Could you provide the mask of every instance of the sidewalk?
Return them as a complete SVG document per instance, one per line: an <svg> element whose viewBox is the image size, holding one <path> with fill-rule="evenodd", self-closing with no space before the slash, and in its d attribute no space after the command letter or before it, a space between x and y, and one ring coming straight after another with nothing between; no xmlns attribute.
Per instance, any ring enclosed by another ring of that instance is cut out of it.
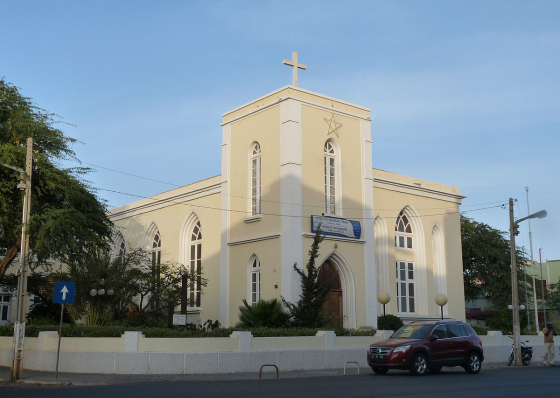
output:
<svg viewBox="0 0 560 398"><path fill-rule="evenodd" d="M218 381L241 380L254 380L259 378L259 372L245 373L217 374L183 375L133 375L99 374L67 373L59 373L57 380L54 373L29 370L24 370L24 379L17 383L40 385L65 386L73 385L77 386L110 385L137 383L192 381ZM332 369L330 370L315 370L280 372L280 378L300 378L344 376L343 369ZM0 383L8 383L10 376L10 367L0 367ZM505 363L483 363L483 370L507 368ZM263 372L263 379L276 379L276 372ZM360 371L360 376L372 376L371 369L362 367ZM444 368L443 372L465 372L459 366L452 368ZM357 369L353 367L347 367L347 375L358 375ZM537 367L537 361L531 363L529 367Z"/></svg>

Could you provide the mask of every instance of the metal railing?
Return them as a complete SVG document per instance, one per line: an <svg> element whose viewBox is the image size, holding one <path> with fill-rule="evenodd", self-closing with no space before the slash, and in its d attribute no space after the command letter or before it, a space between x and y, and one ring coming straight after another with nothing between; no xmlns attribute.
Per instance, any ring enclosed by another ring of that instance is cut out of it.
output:
<svg viewBox="0 0 560 398"><path fill-rule="evenodd" d="M346 363L345 361L344 368L344 375L346 375L346 365L349 364L355 364L357 365L358 373L359 375L360 373L360 367L358 362L356 361L347 361Z"/></svg>
<svg viewBox="0 0 560 398"><path fill-rule="evenodd" d="M277 366L272 364L264 364L266 365L262 365L260 369L259 378L262 378L262 369L265 367L274 367L276 369L277 377L278 379L279 377L279 371Z"/></svg>

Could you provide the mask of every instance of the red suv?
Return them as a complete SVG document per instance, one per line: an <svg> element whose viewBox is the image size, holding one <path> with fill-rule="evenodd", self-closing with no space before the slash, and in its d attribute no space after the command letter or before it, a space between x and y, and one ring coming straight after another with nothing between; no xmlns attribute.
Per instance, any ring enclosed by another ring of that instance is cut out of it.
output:
<svg viewBox="0 0 560 398"><path fill-rule="evenodd" d="M408 370L415 375L424 375L429 372L438 373L443 366L462 366L469 373L477 374L480 370L483 359L483 352L482 341L470 325L459 321L440 321L436 322L415 322L405 325L393 334L390 338L371 345L368 350L367 357L368 364L376 374L385 374L390 369L399 369Z"/></svg>

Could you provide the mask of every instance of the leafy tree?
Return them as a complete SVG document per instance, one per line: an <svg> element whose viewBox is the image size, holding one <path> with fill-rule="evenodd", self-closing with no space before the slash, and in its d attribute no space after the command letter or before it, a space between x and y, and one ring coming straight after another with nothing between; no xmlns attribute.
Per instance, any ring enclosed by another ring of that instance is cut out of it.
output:
<svg viewBox="0 0 560 398"><path fill-rule="evenodd" d="M468 301L483 297L488 298L495 309L504 309L512 302L511 297L512 292L511 283L511 265L510 242L507 238L508 234L493 228L486 224L478 222L465 216L461 216L461 227L463 270L465 298ZM520 250L516 250L518 273L519 292L522 292L524 258Z"/></svg>
<svg viewBox="0 0 560 398"><path fill-rule="evenodd" d="M55 280L54 276L44 272L39 272L33 271L28 275L27 284L28 293L34 296L29 312L27 315L27 320L32 323L40 323L52 325L59 324L60 318L61 304L53 304L53 289ZM18 276L14 274L7 274L0 282L0 290L9 291L16 291L18 283ZM68 311L69 306L66 306L63 319L65 323L72 323L73 321Z"/></svg>
<svg viewBox="0 0 560 398"><path fill-rule="evenodd" d="M290 314L283 309L282 304L278 299L264 300L260 300L253 306L249 305L247 301L243 298L243 306L239 306L239 327L248 328L262 327L269 328L277 328L286 327L290 317Z"/></svg>
<svg viewBox="0 0 560 398"><path fill-rule="evenodd" d="M156 271L152 264L149 255L144 248L129 249L125 254L112 258L106 251L91 256L84 266L78 265L71 267L66 275L68 279L76 282L76 299L74 308L76 318L81 314L85 317L86 324L105 324L113 319L125 316L142 324L158 323L158 319L165 320L168 302L172 301L179 306L181 302L181 289L183 276L187 274L187 279L191 284L198 276L190 274L186 266L170 262L160 264ZM90 292L92 288L110 290L114 292L113 296L104 295L91 297ZM200 277L201 289L207 285L207 279Z"/></svg>
<svg viewBox="0 0 560 398"><path fill-rule="evenodd" d="M306 265L306 272L300 270L295 264L293 269L297 272L301 279L302 292L298 301L296 304L290 303L283 298L282 300L284 305L289 311L292 318L292 322L295 327L315 328L324 326L326 322L324 314L324 306L327 300L329 291L334 281L332 280L325 282L321 281L319 277L320 267L315 266L315 261L319 254L319 247L324 238L320 233L320 225L316 232L312 245L309 251L309 259Z"/></svg>
<svg viewBox="0 0 560 398"><path fill-rule="evenodd" d="M74 304L65 306L65 320L69 322L77 322L89 325L106 325L119 319L130 325L145 325L152 326L165 325L167 305L170 300L177 305L181 305L181 286L183 275L187 274L187 281L192 282L195 278L186 267L173 263L162 263L159 268L159 274L155 274L149 254L143 249L129 249L126 254L116 257L112 256L106 251L89 252L83 264L77 264L62 271L55 272L51 271L42 273L32 272L28 280L28 291L36 296L28 320L36 318L52 319L54 324L59 323L60 305L52 303L54 281L76 281L76 292ZM0 290L12 291L16 289L18 278L14 275L7 275L0 283ZM105 289L105 295L90 296L91 289ZM206 279L201 278L201 288L207 285ZM108 294L109 289L113 291L113 295ZM159 302L159 307L153 304Z"/></svg>
<svg viewBox="0 0 560 398"><path fill-rule="evenodd" d="M24 145L29 137L34 138L31 214L29 222L30 246L31 259L35 265L45 264L45 260L51 258L70 265L82 262L86 254L100 248L107 248L111 237L111 223L106 214L106 203L97 197L93 189L83 178L90 170L82 167L64 168L59 162L66 160L77 160L71 146L78 141L66 136L56 125L60 123L59 117L38 107L28 98L21 95L18 88L8 83L2 78L0 82L0 163L5 163L25 169L26 151ZM19 252L21 243L21 228L23 197L17 186L19 182L19 173L7 168L0 166L0 250L6 255L0 262L0 281L8 267Z"/></svg>
<svg viewBox="0 0 560 398"><path fill-rule="evenodd" d="M549 284L545 291L545 298L546 306L551 309L556 310L560 309L560 279L558 282ZM537 281L536 284L539 289L537 292L538 293L537 297L540 298L542 297L540 287L540 281Z"/></svg>

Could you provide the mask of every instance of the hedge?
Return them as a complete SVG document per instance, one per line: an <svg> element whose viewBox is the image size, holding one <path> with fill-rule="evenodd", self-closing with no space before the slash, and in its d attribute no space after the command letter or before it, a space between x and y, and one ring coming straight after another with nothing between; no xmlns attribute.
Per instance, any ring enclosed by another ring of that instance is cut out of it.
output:
<svg viewBox="0 0 560 398"><path fill-rule="evenodd" d="M63 336L68 337L120 337L126 331L141 331L146 337L157 338L219 337L229 337L233 331L251 331L254 337L279 337L302 336L315 336L319 329L289 328L258 328L250 330L246 330L237 328L219 328L208 331L204 330L188 331L179 329L159 328L149 328L118 326L93 326L71 325L63 325ZM26 337L38 337L40 331L58 331L60 327L56 325L48 326L26 325ZM334 331L337 336L373 336L376 330L370 329L366 330L344 329L339 329ZM13 326L0 326L0 336L13 336Z"/></svg>

